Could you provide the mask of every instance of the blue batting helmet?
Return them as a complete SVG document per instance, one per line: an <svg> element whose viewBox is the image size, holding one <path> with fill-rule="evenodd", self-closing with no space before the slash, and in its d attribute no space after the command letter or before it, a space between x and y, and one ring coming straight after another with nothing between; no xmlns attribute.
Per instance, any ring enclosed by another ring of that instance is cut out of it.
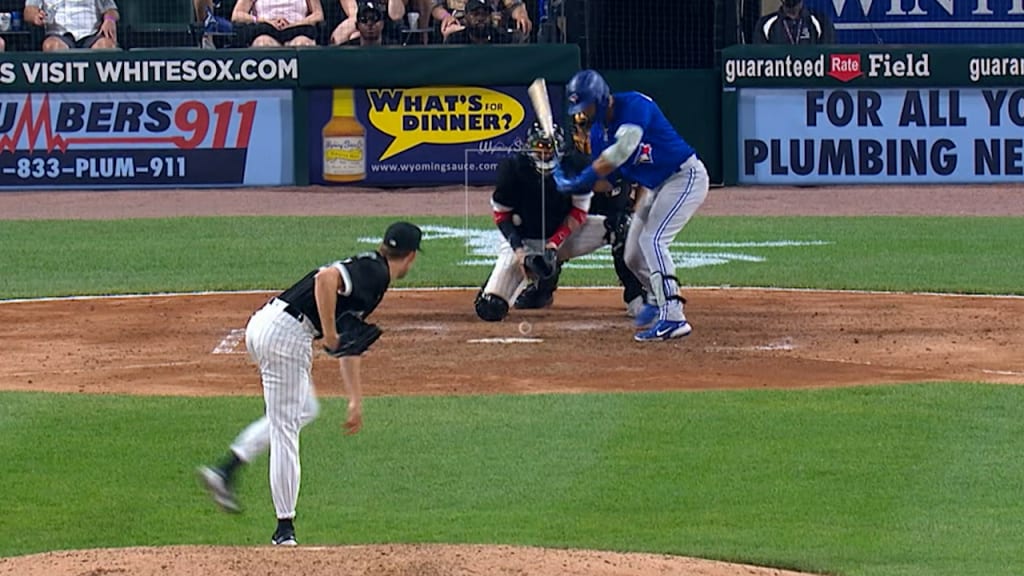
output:
<svg viewBox="0 0 1024 576"><path fill-rule="evenodd" d="M589 104L594 103L597 108L606 108L610 95L610 89L606 81L597 71L587 69L576 73L569 82L566 87L567 98L569 103L569 114L574 115L583 111Z"/></svg>

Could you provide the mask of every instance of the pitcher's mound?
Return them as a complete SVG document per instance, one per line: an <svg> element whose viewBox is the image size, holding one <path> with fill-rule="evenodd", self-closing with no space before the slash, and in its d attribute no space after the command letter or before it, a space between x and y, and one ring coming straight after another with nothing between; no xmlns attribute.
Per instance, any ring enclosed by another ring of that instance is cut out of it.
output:
<svg viewBox="0 0 1024 576"><path fill-rule="evenodd" d="M27 576L99 575L164 576L215 574L227 576L281 575L324 576L464 576L475 575L570 576L800 576L797 572L673 556L501 546L453 545L376 545L370 546L276 548L272 547L151 547L65 551L0 559L0 574Z"/></svg>

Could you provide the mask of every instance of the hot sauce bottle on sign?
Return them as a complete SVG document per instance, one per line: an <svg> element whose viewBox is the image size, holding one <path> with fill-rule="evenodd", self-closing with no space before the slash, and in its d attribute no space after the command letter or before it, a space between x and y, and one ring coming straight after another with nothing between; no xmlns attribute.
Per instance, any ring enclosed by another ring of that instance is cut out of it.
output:
<svg viewBox="0 0 1024 576"><path fill-rule="evenodd" d="M333 93L333 102L332 117L323 128L323 179L329 182L357 182L365 179L366 150L366 128L355 118L355 101L353 89L335 89Z"/></svg>

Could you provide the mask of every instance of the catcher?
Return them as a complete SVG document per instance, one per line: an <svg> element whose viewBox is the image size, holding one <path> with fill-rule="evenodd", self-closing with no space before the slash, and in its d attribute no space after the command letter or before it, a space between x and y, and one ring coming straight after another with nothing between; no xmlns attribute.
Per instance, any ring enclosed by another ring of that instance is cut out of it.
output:
<svg viewBox="0 0 1024 576"><path fill-rule="evenodd" d="M344 426L348 434L356 434L362 427L361 356L382 334L378 327L365 321L382 300L392 281L404 277L412 267L422 238L421 229L407 222L396 222L389 227L378 250L331 263L311 271L291 287L272 299L252 316L246 328L246 345L251 357L259 366L265 398L265 415L251 424L237 436L223 462L217 467L201 466L197 472L216 504L230 512L241 511L234 494L234 479L241 466L270 449L270 487L278 525L271 539L273 545L296 546L294 523L300 480L299 435L302 428L316 418L319 408L311 379L314 340L319 339L326 353L339 359L340 372L348 400L348 416Z"/></svg>
<svg viewBox="0 0 1024 576"><path fill-rule="evenodd" d="M478 316L485 321L500 321L507 316L510 303L527 280L536 285L537 293L546 295L547 301L535 302L523 307L536 308L550 305L557 282L561 264L571 258L591 253L606 244L605 217L588 214L592 193L565 195L557 191L552 175L560 160L565 170L586 167L590 159L576 153L562 158L564 143L561 129L556 126L552 137L546 137L538 122L528 132L524 149L504 160L498 165L497 184L492 196L493 217L503 239L494 268L475 300L475 309Z"/></svg>
<svg viewBox="0 0 1024 576"><path fill-rule="evenodd" d="M635 199L635 185L620 178L614 185L606 180L601 180L595 186L589 214L605 216L605 243L611 246L614 268L623 289L623 300L626 306L628 316L635 318L647 300L647 296L642 284L627 266L624 259L625 245ZM531 282L521 293L513 306L518 309L542 308L551 304L553 300L553 293L557 288L558 275L546 286ZM573 140L575 151L589 158L591 154L588 124L584 118L574 118Z"/></svg>

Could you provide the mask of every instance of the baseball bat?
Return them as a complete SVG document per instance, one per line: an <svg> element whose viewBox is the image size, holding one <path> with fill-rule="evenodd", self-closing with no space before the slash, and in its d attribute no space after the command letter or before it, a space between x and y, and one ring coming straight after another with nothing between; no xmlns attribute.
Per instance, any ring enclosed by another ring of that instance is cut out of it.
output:
<svg viewBox="0 0 1024 576"><path fill-rule="evenodd" d="M531 84L528 89L528 93L536 115L543 131L546 137L552 138L554 129L553 117L545 79L543 78L537 78Z"/></svg>

